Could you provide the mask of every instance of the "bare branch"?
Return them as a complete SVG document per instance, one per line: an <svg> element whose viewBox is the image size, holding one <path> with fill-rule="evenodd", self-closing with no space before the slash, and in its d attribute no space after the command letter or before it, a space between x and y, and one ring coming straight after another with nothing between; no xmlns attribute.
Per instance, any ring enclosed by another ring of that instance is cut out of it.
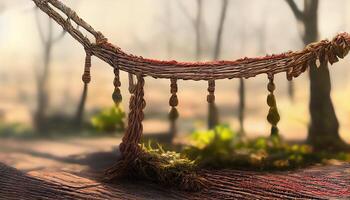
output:
<svg viewBox="0 0 350 200"><path fill-rule="evenodd" d="M294 0L286 0L287 5L288 4L297 20L302 21L304 19L304 15L302 11L298 8Z"/></svg>
<svg viewBox="0 0 350 200"><path fill-rule="evenodd" d="M44 44L46 43L46 40L44 35L43 26L42 28L41 23L39 17L38 11L35 11L35 16L37 27L39 33L39 37L43 45Z"/></svg>
<svg viewBox="0 0 350 200"><path fill-rule="evenodd" d="M219 24L216 37L216 41L215 46L213 59L216 60L218 59L220 54L221 48L222 38L224 26L224 23L226 18L227 10L229 2L228 0L223 0L222 3L221 13L220 17Z"/></svg>
<svg viewBox="0 0 350 200"><path fill-rule="evenodd" d="M183 13L188 19L191 23L194 28L196 25L196 20L194 19L186 8L180 0L177 1L179 7Z"/></svg>
<svg viewBox="0 0 350 200"><path fill-rule="evenodd" d="M202 11L203 5L202 0L197 0L197 13L196 17L194 21L194 25L196 37L196 60L198 61L200 59L202 51L201 47L202 37Z"/></svg>
<svg viewBox="0 0 350 200"><path fill-rule="evenodd" d="M52 42L55 43L56 43L62 39L65 35L67 32L64 30L62 30L62 31L58 36L54 38Z"/></svg>

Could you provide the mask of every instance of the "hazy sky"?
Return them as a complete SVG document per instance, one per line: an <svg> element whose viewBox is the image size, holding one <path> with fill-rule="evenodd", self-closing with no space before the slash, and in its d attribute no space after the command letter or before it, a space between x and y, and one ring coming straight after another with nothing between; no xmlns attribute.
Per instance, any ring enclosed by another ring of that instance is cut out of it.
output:
<svg viewBox="0 0 350 200"><path fill-rule="evenodd" d="M194 60L194 32L190 21L179 5L181 3L192 17L195 17L196 0L63 0L66 4L73 8L78 14L97 30L103 32L110 42L116 44L128 52L148 57L163 59ZM230 0L223 38L222 54L221 59L236 59L243 56L256 56L265 53L278 53L290 50L300 49L302 45L298 31L296 21L290 9L284 0ZM38 12L31 0L0 0L0 4L5 4L5 11L0 14L0 75L6 74L10 86L16 86L11 89L6 86L10 103L13 97L17 98L15 92L20 93L25 90L31 99L31 109L35 104L35 90L34 71L42 65L42 49L35 19L35 12ZM59 109L70 105L74 111L75 102L81 91L81 75L83 68L84 52L80 44L75 41L67 34L53 49L52 58L52 86L53 90L52 101L56 104L52 108ZM319 21L321 38L331 37L341 30L350 32L348 23L350 17L347 11L350 7L350 2L346 0L321 0ZM90 89L90 95L95 98L90 98L88 103L90 107L96 106L113 105L110 96L113 89L112 85L113 75L110 67L94 58L93 63L93 79ZM202 59L207 60L211 59L213 44L217 27L221 0L204 0L205 4L204 11L205 30L203 30L205 54ZM182 82L181 87L182 94L180 110L183 116L193 108L200 106L198 110L205 112L206 83ZM149 100L156 101L148 104L147 109L155 108L161 103L165 105L162 113L167 114L168 82L159 80L147 80L147 89L155 92L147 93ZM220 105L230 105L232 110L236 108L237 98L236 92L237 80L218 82L218 100ZM264 107L266 76L247 81L247 100L258 97L262 100L260 105ZM333 87L342 89L347 79L349 58L339 63L336 68L331 68ZM307 115L307 96L308 88L306 74L295 83L299 94L303 95L302 102L302 112L296 114L304 119ZM286 88L285 74L278 77L278 94L285 94ZM269 127L265 120L265 110L260 110L260 114L254 114L265 128ZM194 88L201 98L194 102L184 94L193 95ZM167 51L167 43L169 39L173 45L173 52L170 56ZM263 31L264 50L259 51L260 46L259 37ZM43 25L47 24L48 17L40 12L40 19ZM340 120L348 121L347 111L343 116L339 112ZM257 105L254 100L247 104L248 110ZM61 28L55 24L55 36L61 32ZM289 119L282 122L293 120L293 114L287 113ZM305 133L307 125L299 124ZM126 75L122 74L122 83L126 82ZM70 93L73 103L67 103ZM126 87L122 87L122 92L127 94ZM298 0L298 5L302 6L302 1ZM250 119L257 124L256 118ZM229 92L229 98L223 94ZM300 123L297 118L295 123ZM342 103L338 100L337 105ZM290 130L291 134L296 131Z"/></svg>
<svg viewBox="0 0 350 200"><path fill-rule="evenodd" d="M180 53L174 53L174 57L178 59L191 59L192 55L194 36L191 23L181 10L178 1L184 5L193 17L195 13L195 1L183 0L92 0L65 0L64 2L73 8L96 29L101 31L114 43L131 52L159 58L167 58L165 48L168 35L168 23L167 14L169 10L167 6L171 7L170 11L172 16L171 25L172 32L171 36L176 47L181 49ZM253 51L256 47L259 31L266 31L266 47L268 52L273 53L298 48L298 35L296 22L289 8L283 0L231 0L224 35L223 58L232 59L246 52L240 52L240 46L242 42L241 35L245 35L245 42L250 55L258 53ZM0 0L5 3L7 11L0 16L0 52L3 59L22 58L17 60L18 64L25 62L34 62L33 59L39 59L40 53L40 45L37 28L34 19L34 4L29 0ZM346 9L350 4L345 0L338 0L328 1L322 0L320 6L320 31L322 37L328 37L343 29L346 29L347 14ZM204 12L206 27L206 38L211 49L216 29L220 6L219 0L206 0ZM55 56L71 59L81 51L68 35L62 42L55 47ZM42 14L42 22L46 23L47 17ZM58 33L60 29L55 26Z"/></svg>

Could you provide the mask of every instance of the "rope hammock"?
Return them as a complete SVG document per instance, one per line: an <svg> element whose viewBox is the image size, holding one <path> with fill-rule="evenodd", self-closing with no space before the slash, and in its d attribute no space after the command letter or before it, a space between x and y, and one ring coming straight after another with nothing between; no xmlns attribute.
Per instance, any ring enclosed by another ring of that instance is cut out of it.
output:
<svg viewBox="0 0 350 200"><path fill-rule="evenodd" d="M71 9L57 0L33 0L37 7L39 8L53 19L76 40L84 47L86 54L85 67L82 79L86 88L90 80L91 56L97 57L112 66L114 70L114 91L112 97L116 105L120 104L122 100L120 89L121 84L119 76L119 70L129 73L129 91L131 94L129 105L130 112L128 116L128 125L120 147L122 157L106 174L107 179L111 180L124 175L130 171L130 169L138 158L147 156L140 146L141 139L143 132L142 122L144 118L143 110L146 105L144 98L144 77L162 78L170 80L170 90L171 96L169 100L170 109L169 117L173 131L175 131L175 122L179 115L177 109L178 102L177 93L178 89L177 80L193 80L197 81L201 80L208 81L208 90L207 101L209 105L209 109L214 109L215 116L215 80L221 79L244 78L249 78L261 74L267 74L269 82L267 86L269 93L267 99L267 103L270 108L267 117L268 122L271 124L271 136L279 135L277 125L280 119L274 94L275 87L274 80L274 75L278 73L286 73L287 80L291 80L304 72L310 67L317 67L316 62L333 64L338 61L338 58L344 58L348 53L350 49L350 35L347 33L341 33L334 37L331 41L325 40L315 43L310 44L301 51L289 52L257 58L246 58L230 61L189 62L167 61L162 61L153 59L149 59L127 53L108 42L107 38L100 32L96 31L86 22L82 19ZM82 28L93 36L96 41L91 41L88 37L84 36L78 27ZM204 184L202 178L194 183L199 185ZM138 79L134 84L134 75ZM178 184L189 184L187 182Z"/></svg>

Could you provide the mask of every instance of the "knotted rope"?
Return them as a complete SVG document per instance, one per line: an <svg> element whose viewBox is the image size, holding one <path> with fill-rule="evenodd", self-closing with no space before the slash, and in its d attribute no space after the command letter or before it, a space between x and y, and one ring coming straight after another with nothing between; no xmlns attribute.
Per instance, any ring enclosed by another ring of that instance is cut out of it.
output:
<svg viewBox="0 0 350 200"><path fill-rule="evenodd" d="M178 102L177 91L178 91L177 80L175 79L169 79L171 80L170 89L171 96L169 100L169 104L171 107L171 109L169 113L170 127L170 134L174 137L176 134L176 120L178 119L179 115L178 111L176 107L178 106Z"/></svg>
<svg viewBox="0 0 350 200"><path fill-rule="evenodd" d="M120 106L119 105L122 101L122 97L120 89L121 83L120 81L119 70L118 68L114 68L114 75L115 75L113 83L114 87L114 91L112 95L112 98L116 106Z"/></svg>
<svg viewBox="0 0 350 200"><path fill-rule="evenodd" d="M210 80L209 82L208 80L208 96L207 94L208 109L209 113L208 114L208 128L211 129L215 127L218 123L218 117L217 108L215 102L215 82L214 80Z"/></svg>
<svg viewBox="0 0 350 200"><path fill-rule="evenodd" d="M129 54L108 42L101 32L95 30L86 22L82 19L71 9L58 0L33 0L36 5L44 12L46 13L60 25L74 38L85 47L91 49L93 55L99 58L114 67L118 60L118 66L120 70L135 74L142 74L145 76L150 76L156 78L165 78L170 79L172 78L188 80L212 80L238 78L249 78L261 74L275 74L285 72L289 80L298 76L306 70L309 66L314 65L316 60L328 62L332 64L338 61L338 58L343 58L350 51L350 35L347 33L340 33L330 41L326 40L311 44L301 51L290 52L274 55L268 55L264 57L239 59L234 61L185 62L171 61L161 61L153 59L149 59ZM72 25L71 21L83 28L94 36L96 40L94 44L80 30ZM56 11L57 8L60 12Z"/></svg>
<svg viewBox="0 0 350 200"><path fill-rule="evenodd" d="M122 175L143 152L139 145L143 130L142 122L144 117L143 110L146 105L144 98L144 76L150 76L156 78L165 78L171 80L171 97L169 101L171 108L169 115L170 119L174 122L178 117L178 113L176 107L178 105L176 81L181 79L186 80L203 80L208 81L208 91L207 100L210 112L212 117L210 126L214 126L217 122L217 109L215 105L215 80L221 79L242 78L249 78L261 74L268 74L269 82L267 87L269 92L267 99L267 103L270 107L267 119L271 125L271 136L278 136L278 130L277 125L280 119L274 94L275 86L273 79L275 74L285 72L289 81L304 72L310 67L316 66L316 61L333 64L338 61L338 58L344 58L348 53L350 49L350 35L347 33L340 33L330 41L326 40L310 44L303 50L256 58L246 58L230 61L189 62L167 61L161 61L153 59L149 59L127 53L108 42L101 32L95 30L86 22L82 19L71 9L58 0L32 0L42 11L46 13L85 48L86 54L85 66L83 78L85 88L91 80L90 74L91 60L92 55L99 58L113 67L115 76L114 85L113 99L116 105L119 105L122 100L119 87L121 86L119 75L119 70L129 73L129 90L131 94L129 105L130 112L128 118L128 127L119 148L123 156L120 161L106 173L107 179L113 179ZM95 42L90 41L79 29L80 26L95 37ZM133 75L137 75L137 85L133 84ZM72 20L78 27L74 28L71 22Z"/></svg>
<svg viewBox="0 0 350 200"><path fill-rule="evenodd" d="M269 107L269 111L267 117L268 122L272 125L270 134L272 137L277 136L278 136L279 131L277 125L280 120L280 116L278 112L276 101L274 94L275 86L274 82L274 78L273 76L269 76L269 82L267 86L267 88L270 93L267 98L267 103L270 108Z"/></svg>
<svg viewBox="0 0 350 200"><path fill-rule="evenodd" d="M143 152L139 144L140 144L143 131L143 127L142 122L144 118L143 110L146 105L144 98L144 79L142 75L137 75L137 84L135 85L135 89L130 98L129 107L130 111L128 117L128 125L125 134L119 147L122 157L120 161L106 172L106 179L111 180L117 177L125 175L128 168L135 159Z"/></svg>
<svg viewBox="0 0 350 200"><path fill-rule="evenodd" d="M90 50L86 49L85 50L86 54L85 61L84 72L82 76L82 80L84 83L84 87L85 87L90 83L91 79L90 68L91 70L91 60L92 54Z"/></svg>

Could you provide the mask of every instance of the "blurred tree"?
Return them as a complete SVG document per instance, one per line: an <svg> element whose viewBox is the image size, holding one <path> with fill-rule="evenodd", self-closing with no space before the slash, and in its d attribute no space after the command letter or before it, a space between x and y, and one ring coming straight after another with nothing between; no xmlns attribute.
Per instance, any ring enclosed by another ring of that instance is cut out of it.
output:
<svg viewBox="0 0 350 200"><path fill-rule="evenodd" d="M177 1L180 8L184 14L188 19L191 23L195 34L195 57L197 61L199 61L201 57L202 53L202 46L201 48L202 39L203 27L203 15L202 17L203 9L203 0L196 0L196 16L194 17L193 18L185 7L181 2L182 1Z"/></svg>
<svg viewBox="0 0 350 200"><path fill-rule="evenodd" d="M46 30L44 29L40 20L38 12L35 12L37 26L41 43L43 48L43 64L41 69L36 69L37 94L37 108L34 117L34 125L38 132L42 133L47 130L46 123L47 111L49 100L49 87L50 71L51 57L52 49L53 45L62 39L65 34L65 30L59 35L55 37L53 34L52 20L48 18Z"/></svg>
<svg viewBox="0 0 350 200"><path fill-rule="evenodd" d="M245 135L244 124L245 104L245 82L243 78L240 78L239 81L239 86L238 93L239 99L238 108L238 112L239 130L239 135L241 136ZM245 54L246 48L246 20L246 16L243 16L242 18L240 32L239 30L240 36L240 51L243 53L241 54ZM244 15L244 13L241 14Z"/></svg>
<svg viewBox="0 0 350 200"><path fill-rule="evenodd" d="M174 30L173 27L172 19L173 21L172 6L172 1L166 1L166 21L167 35L166 48L168 59L172 59L173 53L173 33Z"/></svg>
<svg viewBox="0 0 350 200"><path fill-rule="evenodd" d="M223 33L224 29L224 25L226 18L227 14L227 10L229 2L228 0L222 0L222 6L221 8L219 21L216 35L215 44L213 55L213 60L218 60L220 56L221 52L222 44ZM218 125L219 121L218 116L218 111L215 102L213 103L209 103L208 106L208 128L211 129Z"/></svg>
<svg viewBox="0 0 350 200"><path fill-rule="evenodd" d="M201 0L197 0L197 14L194 22L196 38L196 60L200 60L201 55L202 51L201 46L201 40L202 36L201 31L202 21L203 3L203 1Z"/></svg>
<svg viewBox="0 0 350 200"><path fill-rule="evenodd" d="M83 120L84 113L86 101L88 93L88 85L86 84L84 84L83 89L79 102L75 115L74 121L74 125L80 128L82 124Z"/></svg>
<svg viewBox="0 0 350 200"><path fill-rule="evenodd" d="M222 6L221 8L219 22L216 35L215 45L213 57L214 60L218 60L220 56L221 53L222 39L224 28L224 24L226 19L227 13L228 4L229 4L228 0L222 0Z"/></svg>
<svg viewBox="0 0 350 200"><path fill-rule="evenodd" d="M319 69L312 65L310 68L310 101L309 108L311 116L311 123L310 121L307 141L316 149L344 150L348 148L346 144L341 138L339 134L339 125L332 102L330 94L331 92L331 84L329 71L327 62L321 62ZM305 45L316 41L319 39L318 24L318 14L319 0L304 0L304 6L303 10L300 10L294 0L286 0L299 24L301 36Z"/></svg>
<svg viewBox="0 0 350 200"><path fill-rule="evenodd" d="M166 41L166 48L167 56L170 61L171 58L172 60L174 43L173 38L173 33L174 29L173 26L172 1L165 1L165 14L165 19L163 23L167 37L165 43ZM169 122L169 137L168 141L169 141L173 142L176 137L177 133L177 126L176 122L178 117L178 115L172 115L174 114L170 111L168 116Z"/></svg>
<svg viewBox="0 0 350 200"><path fill-rule="evenodd" d="M194 18L190 15L182 3L178 1L179 5L183 12L192 23L194 29L195 35L195 57L198 62L201 58L202 54L202 38L205 32L205 25L203 21L203 0L196 0L196 17ZM227 9L229 1L227 0L222 0L222 4L217 32L216 33L215 45L213 55L213 59L215 60L219 59L221 48L223 31L224 29L224 24L226 17ZM218 114L216 106L214 103L209 103L208 108L208 128L210 129L215 127L218 123Z"/></svg>

